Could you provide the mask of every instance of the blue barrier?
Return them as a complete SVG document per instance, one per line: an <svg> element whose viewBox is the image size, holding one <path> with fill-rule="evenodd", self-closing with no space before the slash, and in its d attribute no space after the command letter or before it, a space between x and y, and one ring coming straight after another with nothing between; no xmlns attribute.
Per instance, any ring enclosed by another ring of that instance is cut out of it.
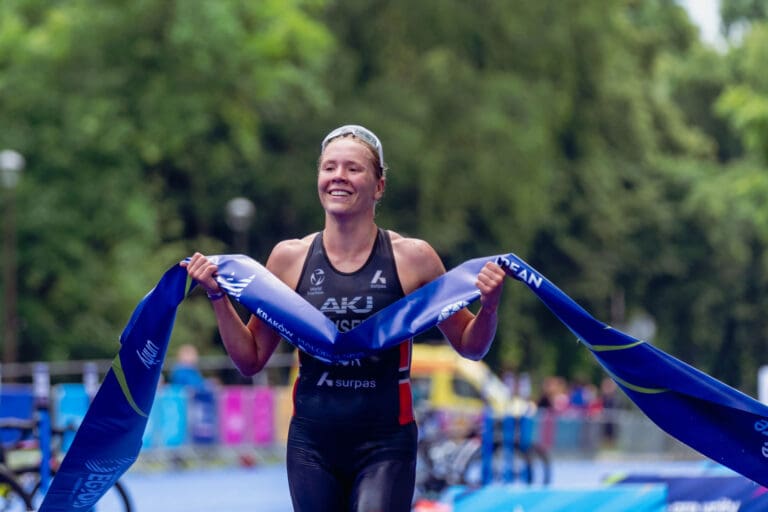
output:
<svg viewBox="0 0 768 512"><path fill-rule="evenodd" d="M177 447L190 442L197 444L211 444L217 442L218 438L216 406L217 398L213 390L197 390L192 393L178 385L166 385L159 391L157 400L152 409L142 441L142 448ZM79 383L64 383L53 386L52 393L52 418L54 427L64 429L72 427L77 428L87 412L90 400L84 385ZM7 393L3 392L0 416L26 418L32 418L33 400L31 387L25 386L19 390L15 388ZM63 452L70 446L74 433L64 435Z"/></svg>
<svg viewBox="0 0 768 512"><path fill-rule="evenodd" d="M210 445L224 441L219 410L222 399L232 393L237 386L227 386L216 388L194 390L174 384L166 384L160 388L150 413L142 440L142 449L171 448L189 444ZM274 413L275 408L273 390L266 388L252 388L244 386L242 391L247 399L247 410L242 420L247 422L242 442L247 444L266 445L274 442L276 429ZM52 386L51 401L52 425L57 428L78 427L84 418L89 406L89 398L84 385L80 383L65 383ZM34 409L32 386L6 385L0 398L0 417L32 418ZM65 434L63 450L67 450L74 435ZM4 439L12 440L10 432L3 432Z"/></svg>
<svg viewBox="0 0 768 512"><path fill-rule="evenodd" d="M528 414L505 414L498 417L488 406L483 410L482 421L481 450L481 482L485 485L501 480L505 483L512 483L519 478L523 482L531 482L530 466L526 467L524 472L516 473L516 446L521 451L528 451L533 444L534 430L536 426L534 417ZM501 475L494 475L494 459L499 442L502 456Z"/></svg>
<svg viewBox="0 0 768 512"><path fill-rule="evenodd" d="M34 397L32 385L14 384L3 384L0 394L0 417L7 418L32 419L34 408ZM10 442L18 439L18 431L0 431L0 441L4 443Z"/></svg>
<svg viewBox="0 0 768 512"><path fill-rule="evenodd" d="M665 512L667 503L667 493L666 486L661 484L624 484L604 488L582 489L532 489L501 485L491 485L472 492L455 496L453 512L494 512L520 510L527 512L549 512L557 510L572 512L625 512L629 510L636 512Z"/></svg>
<svg viewBox="0 0 768 512"><path fill-rule="evenodd" d="M519 443L522 450L528 450L534 442L534 430L536 426L534 418L527 415L525 415L519 418Z"/></svg>
<svg viewBox="0 0 768 512"><path fill-rule="evenodd" d="M184 445L187 440L187 392L185 388L177 385L169 384L161 388L157 394L151 410L142 441L142 448L177 447Z"/></svg>
<svg viewBox="0 0 768 512"><path fill-rule="evenodd" d="M514 449L516 433L516 418L511 415L507 415L502 418L502 443L503 449L502 451L504 460L503 479L504 482L513 482L515 477L514 470L514 459L515 453Z"/></svg>
<svg viewBox="0 0 768 512"><path fill-rule="evenodd" d="M493 480L493 470L492 463L494 447L495 421L493 410L488 406L484 409L483 418L483 425L481 443L482 465L482 471L481 476L483 485L487 485Z"/></svg>
<svg viewBox="0 0 768 512"><path fill-rule="evenodd" d="M217 403L216 396L214 392L208 389L197 389L191 394L189 405L189 427L190 439L193 444L204 445L208 445L215 444L218 440L218 426Z"/></svg>
<svg viewBox="0 0 768 512"><path fill-rule="evenodd" d="M737 510L741 512L759 512L768 510L768 490L760 485L743 476L731 472L722 475L676 476L630 474L619 480L620 484L654 483L666 485L668 490L668 504L669 510L699 510L703 511L716 510Z"/></svg>
<svg viewBox="0 0 768 512"><path fill-rule="evenodd" d="M74 431L80 424L87 411L90 400L86 392L84 385L79 383L64 383L55 385L52 390L52 400L53 426L58 429L72 429L65 432L63 439L62 451L65 452L69 447L74 437Z"/></svg>

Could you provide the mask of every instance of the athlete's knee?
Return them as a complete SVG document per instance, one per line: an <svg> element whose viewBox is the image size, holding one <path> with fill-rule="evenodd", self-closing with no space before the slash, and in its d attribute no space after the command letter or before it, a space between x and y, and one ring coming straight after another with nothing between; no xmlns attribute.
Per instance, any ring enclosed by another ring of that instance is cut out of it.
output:
<svg viewBox="0 0 768 512"><path fill-rule="evenodd" d="M378 463L368 468L358 480L352 497L353 501L352 512L410 512L413 497L415 476L415 463L411 461L404 461L392 460Z"/></svg>

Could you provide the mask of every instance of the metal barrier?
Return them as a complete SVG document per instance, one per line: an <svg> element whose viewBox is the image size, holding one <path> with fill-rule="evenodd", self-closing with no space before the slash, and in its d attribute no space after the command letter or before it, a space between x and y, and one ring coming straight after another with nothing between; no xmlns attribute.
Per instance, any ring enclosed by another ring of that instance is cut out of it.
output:
<svg viewBox="0 0 768 512"><path fill-rule="evenodd" d="M32 382L34 376L40 365L44 365L53 382L68 382L80 380L92 385L98 382L98 376L106 374L111 367L113 359L92 359L85 360L17 363L0 363L0 391L3 382L18 382L25 383ZM267 376L268 384L282 385L279 370L289 369L294 363L296 357L294 352L286 353L274 353L266 365L266 371L255 377L259 380ZM198 368L204 373L219 372L238 372L227 355L216 356L203 356L199 358ZM168 370L175 362L173 358L169 356L164 363L164 369Z"/></svg>
<svg viewBox="0 0 768 512"><path fill-rule="evenodd" d="M199 395L190 394L167 385L160 389L144 441L144 452L165 452L193 447L207 447L215 450L247 448L267 449L284 445L292 406L288 371L295 361L295 353L274 354L262 379L250 381L244 379L234 384L218 382ZM625 455L686 459L698 456L694 451L665 433L632 405L626 409L608 409L595 414L572 410L556 414L540 409L534 419L533 440L543 446L555 459L563 457L593 457L609 452ZM79 424L102 376L110 369L111 360L3 364L0 376L16 382L0 384L0 416L31 417L36 407L50 404L55 425ZM227 356L200 357L198 368L206 375L237 371ZM165 369L169 369L174 361L168 360Z"/></svg>
<svg viewBox="0 0 768 512"><path fill-rule="evenodd" d="M640 411L633 406L628 409L617 409L607 410L593 416L570 411L559 414L541 412L536 416L535 439L548 449L554 458L572 457L592 458L602 454L620 454L625 456L650 457L662 457L666 459L687 459L701 457L695 451L663 431Z"/></svg>

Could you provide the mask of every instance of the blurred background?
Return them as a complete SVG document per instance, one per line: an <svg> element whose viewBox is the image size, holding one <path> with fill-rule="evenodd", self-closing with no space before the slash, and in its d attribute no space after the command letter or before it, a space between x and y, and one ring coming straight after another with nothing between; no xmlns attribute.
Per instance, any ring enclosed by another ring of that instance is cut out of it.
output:
<svg viewBox="0 0 768 512"><path fill-rule="evenodd" d="M0 214L2 218L2 377L4 394L31 382L42 361L52 386L92 382L106 371L131 312L167 268L192 253L244 253L264 262L275 242L321 229L323 218L314 185L321 138L336 125L361 123L379 134L390 167L386 194L377 212L380 226L432 242L449 268L469 258L505 252L518 253L595 316L756 397L759 373L768 352L768 63L768 4L760 0L607 0L465 1L201 0L5 0L0 3ZM603 372L586 349L528 292L511 281L505 289L497 338L484 363L501 381L528 382L528 399L541 404L555 388L562 411L602 406ZM224 352L207 299L195 293L180 307L166 364L183 344L198 351L198 369L220 405L231 390L274 404L269 445L279 438L283 387L288 383L293 356L286 343L266 373L247 383L232 368ZM662 437L652 451L669 450Z"/></svg>

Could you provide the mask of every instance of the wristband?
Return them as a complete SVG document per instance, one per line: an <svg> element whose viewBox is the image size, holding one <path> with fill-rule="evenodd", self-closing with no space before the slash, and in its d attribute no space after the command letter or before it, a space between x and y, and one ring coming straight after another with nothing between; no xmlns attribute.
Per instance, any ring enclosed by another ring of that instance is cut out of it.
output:
<svg viewBox="0 0 768 512"><path fill-rule="evenodd" d="M206 294L209 300L214 301L220 300L220 299L224 298L225 294L223 291L219 290L220 291L214 292L206 291Z"/></svg>

